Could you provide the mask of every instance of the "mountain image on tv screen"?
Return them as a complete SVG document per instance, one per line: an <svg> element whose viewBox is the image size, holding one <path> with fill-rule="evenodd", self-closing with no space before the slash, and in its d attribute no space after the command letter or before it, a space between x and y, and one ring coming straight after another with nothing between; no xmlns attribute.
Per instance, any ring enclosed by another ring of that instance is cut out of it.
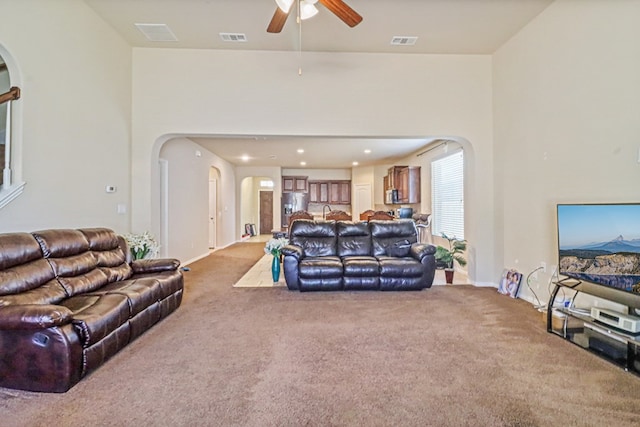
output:
<svg viewBox="0 0 640 427"><path fill-rule="evenodd" d="M559 273L575 279L607 286L630 292L640 293L640 204L559 204L557 208L558 241L559 245Z"/></svg>

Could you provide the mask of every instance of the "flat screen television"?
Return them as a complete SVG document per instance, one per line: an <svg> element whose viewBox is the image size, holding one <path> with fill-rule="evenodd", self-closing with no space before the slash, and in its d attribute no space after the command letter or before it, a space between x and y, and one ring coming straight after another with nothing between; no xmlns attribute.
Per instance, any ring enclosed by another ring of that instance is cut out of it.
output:
<svg viewBox="0 0 640 427"><path fill-rule="evenodd" d="M628 292L640 293L640 203L636 204L557 204L557 220L559 255L558 271L561 275L578 280L606 286Z"/></svg>

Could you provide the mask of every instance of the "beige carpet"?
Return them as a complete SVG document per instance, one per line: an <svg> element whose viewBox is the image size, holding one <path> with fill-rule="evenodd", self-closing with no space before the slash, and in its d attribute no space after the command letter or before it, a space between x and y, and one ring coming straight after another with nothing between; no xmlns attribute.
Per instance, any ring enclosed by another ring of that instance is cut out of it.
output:
<svg viewBox="0 0 640 427"><path fill-rule="evenodd" d="M345 292L299 293L282 288L235 288L231 286L262 256L262 246L243 243L220 251L191 265L191 271L185 273L186 295L182 306L65 394L42 394L0 389L0 425L5 426L427 426L637 426L640 415L640 379L595 356L546 332L540 313L525 302L500 295L494 289L465 286L438 286L419 292Z"/></svg>

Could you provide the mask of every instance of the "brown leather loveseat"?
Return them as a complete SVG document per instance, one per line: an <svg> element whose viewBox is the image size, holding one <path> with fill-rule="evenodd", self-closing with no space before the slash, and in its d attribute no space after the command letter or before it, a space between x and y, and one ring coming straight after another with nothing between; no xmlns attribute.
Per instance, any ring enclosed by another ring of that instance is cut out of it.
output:
<svg viewBox="0 0 640 427"><path fill-rule="evenodd" d="M183 278L176 259L131 260L131 254L123 238L106 228L56 229L27 233L0 234L0 387L46 392L65 392L82 378L156 323L178 308L181 302L183 290Z"/></svg>

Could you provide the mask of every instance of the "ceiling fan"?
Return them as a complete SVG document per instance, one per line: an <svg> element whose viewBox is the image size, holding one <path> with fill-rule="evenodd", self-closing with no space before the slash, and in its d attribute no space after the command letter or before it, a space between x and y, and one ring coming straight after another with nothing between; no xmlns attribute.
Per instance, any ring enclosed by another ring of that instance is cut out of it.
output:
<svg viewBox="0 0 640 427"><path fill-rule="evenodd" d="M350 27L353 27L359 24L363 18L342 0L298 0L300 3L300 14L301 20L314 15L318 12L314 5L318 1L322 4ZM295 0L276 0L277 6L274 14L267 28L267 32L272 33L277 33L281 32L290 13Z"/></svg>

